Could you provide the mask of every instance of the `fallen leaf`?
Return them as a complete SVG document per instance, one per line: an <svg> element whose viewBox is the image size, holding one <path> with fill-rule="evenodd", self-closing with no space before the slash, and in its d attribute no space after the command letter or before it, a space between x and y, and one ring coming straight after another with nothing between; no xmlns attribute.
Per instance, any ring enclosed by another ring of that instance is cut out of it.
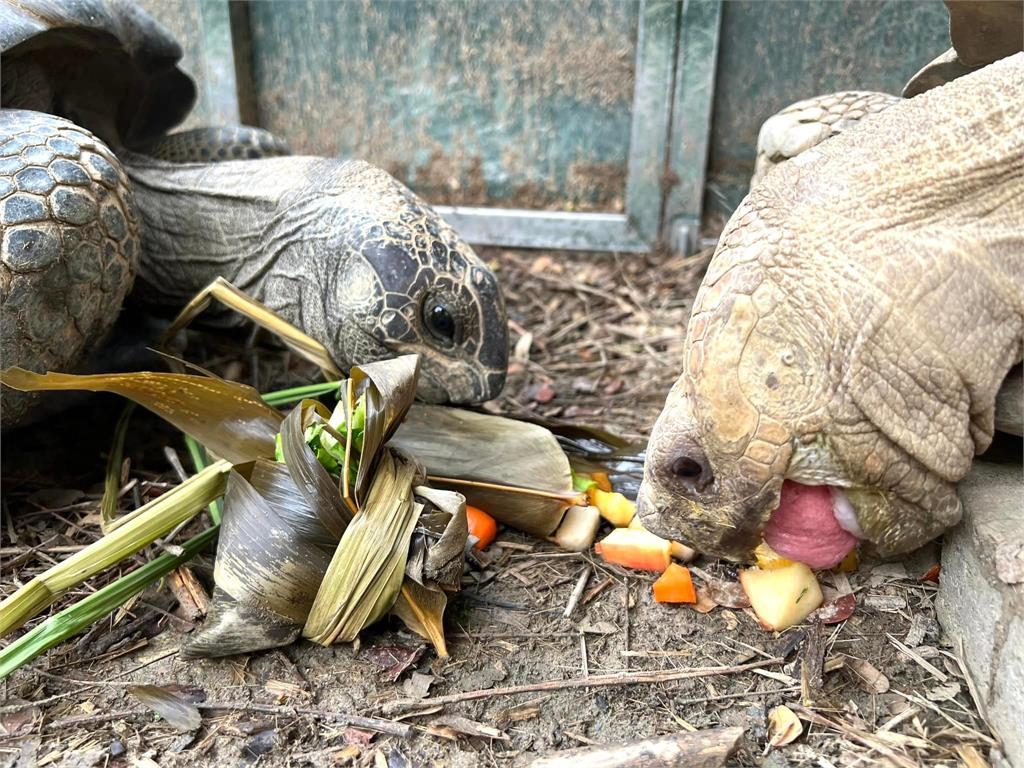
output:
<svg viewBox="0 0 1024 768"><path fill-rule="evenodd" d="M0 713L0 733L6 736L13 736L24 730L29 731L30 727L41 715L41 710L35 705L15 699L4 702L9 708L19 704L25 704L21 708L6 712Z"/></svg>
<svg viewBox="0 0 1024 768"><path fill-rule="evenodd" d="M935 702L942 702L952 700L960 693L961 688L958 682L951 682L939 685L932 688L925 693L925 697L929 700Z"/></svg>
<svg viewBox="0 0 1024 768"><path fill-rule="evenodd" d="M554 387L549 382L543 382L529 388L527 392L528 399L538 403L545 404L550 402L556 397L557 393Z"/></svg>
<svg viewBox="0 0 1024 768"><path fill-rule="evenodd" d="M202 722L201 715L195 705L162 687L150 685L132 686L129 691L145 705L151 709L175 729L184 732L198 729Z"/></svg>
<svg viewBox="0 0 1024 768"><path fill-rule="evenodd" d="M726 608L741 609L750 608L750 601L739 582L732 582L721 579L712 575L698 567L690 565L689 570L703 581L708 596L715 604ZM701 592L699 586L697 592Z"/></svg>
<svg viewBox="0 0 1024 768"><path fill-rule="evenodd" d="M257 733L248 740L243 748L243 753L251 757L258 757L266 754L273 750L277 740L277 735L274 730L270 729Z"/></svg>
<svg viewBox="0 0 1024 768"><path fill-rule="evenodd" d="M716 604L726 608L741 609L750 607L750 601L739 582L728 582L723 580L715 579L707 583L709 595Z"/></svg>
<svg viewBox="0 0 1024 768"><path fill-rule="evenodd" d="M845 659L845 667L850 670L864 689L870 693L879 694L889 691L889 679L869 662L846 654Z"/></svg>
<svg viewBox="0 0 1024 768"><path fill-rule="evenodd" d="M687 604L687 607L705 615L719 606L710 596L708 589L703 586L696 587L697 598L697 602L693 604Z"/></svg>
<svg viewBox="0 0 1024 768"><path fill-rule="evenodd" d="M891 582L904 580L908 577L905 566L900 562L890 562L876 565L869 571L869 586L876 587Z"/></svg>
<svg viewBox="0 0 1024 768"><path fill-rule="evenodd" d="M387 682L394 682L421 658L425 650L425 645L414 646L395 645L377 645L366 648L362 653L367 659L383 668L381 679Z"/></svg>
<svg viewBox="0 0 1024 768"><path fill-rule="evenodd" d="M779 747L789 744L799 737L803 731L803 726L796 714L783 704L772 709L768 715L768 742L771 747Z"/></svg>
<svg viewBox="0 0 1024 768"><path fill-rule="evenodd" d="M919 581L924 582L928 582L939 583L940 574L941 568L940 564L936 563L929 568L923 575L919 577Z"/></svg>
<svg viewBox="0 0 1024 768"><path fill-rule="evenodd" d="M812 613L808 618L812 621L816 621L822 624L834 624L848 619L852 614L856 605L856 596L852 594L844 594L826 602Z"/></svg>
<svg viewBox="0 0 1024 768"><path fill-rule="evenodd" d="M413 672L409 679L406 680L403 685L403 692L410 698L424 698L429 692L429 688L437 679L433 676L417 672Z"/></svg>
<svg viewBox="0 0 1024 768"><path fill-rule="evenodd" d="M368 746L376 736L376 732L352 727L346 727L342 733L346 743L362 747Z"/></svg>

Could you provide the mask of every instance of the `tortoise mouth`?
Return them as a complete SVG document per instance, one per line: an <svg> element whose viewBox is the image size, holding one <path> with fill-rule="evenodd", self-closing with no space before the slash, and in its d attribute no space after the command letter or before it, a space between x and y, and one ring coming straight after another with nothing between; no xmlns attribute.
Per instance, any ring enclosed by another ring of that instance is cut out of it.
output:
<svg viewBox="0 0 1024 768"><path fill-rule="evenodd" d="M787 480L783 483L778 506L772 513L763 533L765 542L782 556L805 564L814 569L830 568L841 562L863 536L850 501L839 487L825 485L811 486Z"/></svg>

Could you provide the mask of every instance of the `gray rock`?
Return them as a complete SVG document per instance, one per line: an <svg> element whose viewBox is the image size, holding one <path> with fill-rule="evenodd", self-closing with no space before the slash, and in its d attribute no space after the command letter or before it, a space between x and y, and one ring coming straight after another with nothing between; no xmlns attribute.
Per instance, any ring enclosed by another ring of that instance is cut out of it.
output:
<svg viewBox="0 0 1024 768"><path fill-rule="evenodd" d="M1003 754L1012 766L1024 768L1024 683L1024 584L1017 577L1024 568L1024 479L1018 443L1007 451L1007 457L977 460L969 475L960 483L959 492L964 505L964 520L945 538L937 612L944 629L958 647L962 645L966 666L975 684L989 720L1003 744Z"/></svg>
<svg viewBox="0 0 1024 768"><path fill-rule="evenodd" d="M1024 437L1024 366L1018 365L1010 371L997 395L995 413L995 425L997 430Z"/></svg>

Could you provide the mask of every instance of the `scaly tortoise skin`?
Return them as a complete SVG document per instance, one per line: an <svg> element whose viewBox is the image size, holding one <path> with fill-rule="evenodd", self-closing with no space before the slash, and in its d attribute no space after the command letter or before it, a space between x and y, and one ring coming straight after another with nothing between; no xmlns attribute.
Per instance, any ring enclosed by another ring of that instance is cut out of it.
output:
<svg viewBox="0 0 1024 768"><path fill-rule="evenodd" d="M935 537L959 519L962 510L954 487L992 438L997 389L1024 350L1024 56L1019 52L910 99L896 101L858 126L802 152L762 176L729 221L695 302L684 349L683 369L652 432L637 509L646 528L736 561L749 559L779 501L784 479L842 489L852 505L860 536L884 555L908 551Z"/></svg>
<svg viewBox="0 0 1024 768"><path fill-rule="evenodd" d="M164 29L137 6L125 0L0 0L0 48L3 54L0 148L0 222L3 247L0 269L0 365L42 370L80 370L104 343L125 298L149 311L172 313L218 276L225 277L324 344L342 369L414 351L422 355L421 398L435 402L477 403L495 397L503 386L507 364L507 319L495 275L433 210L386 173L359 161L287 156L288 145L260 129L232 126L166 133L186 116L196 96L193 82L176 67L182 50ZM35 397L4 388L0 393L0 418L5 429L38 417ZM238 321L214 310L203 317L216 325Z"/></svg>

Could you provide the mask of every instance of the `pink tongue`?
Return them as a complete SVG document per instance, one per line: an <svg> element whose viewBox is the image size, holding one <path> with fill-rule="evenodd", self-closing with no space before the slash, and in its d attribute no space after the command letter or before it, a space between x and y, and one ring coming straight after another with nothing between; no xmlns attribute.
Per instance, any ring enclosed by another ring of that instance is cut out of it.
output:
<svg viewBox="0 0 1024 768"><path fill-rule="evenodd" d="M783 484L779 507L773 512L764 532L764 538L770 547L788 559L802 562L814 569L830 568L838 564L855 545L858 539L838 525L833 510L833 498L828 486L809 486L786 480Z"/></svg>

